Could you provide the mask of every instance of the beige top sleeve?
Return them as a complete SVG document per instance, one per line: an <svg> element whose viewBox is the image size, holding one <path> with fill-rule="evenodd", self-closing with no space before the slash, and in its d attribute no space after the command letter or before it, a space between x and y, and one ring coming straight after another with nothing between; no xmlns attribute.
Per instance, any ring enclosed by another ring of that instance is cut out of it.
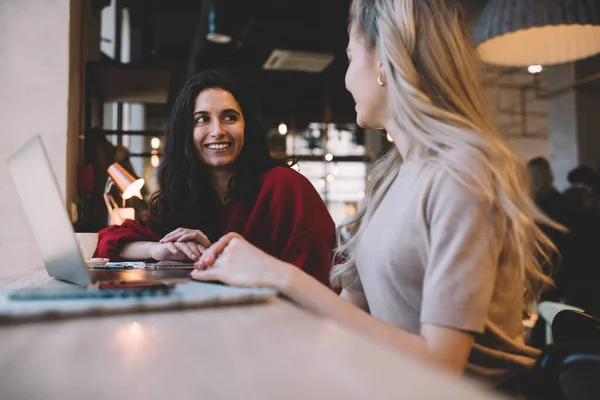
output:
<svg viewBox="0 0 600 400"><path fill-rule="evenodd" d="M501 245L501 238L498 232L498 217L490 205L471 190L444 171L434 180L425 210L428 223L430 242L423 286L423 295L421 313L421 323L441 326L479 333L483 332L485 322L493 295Z"/></svg>

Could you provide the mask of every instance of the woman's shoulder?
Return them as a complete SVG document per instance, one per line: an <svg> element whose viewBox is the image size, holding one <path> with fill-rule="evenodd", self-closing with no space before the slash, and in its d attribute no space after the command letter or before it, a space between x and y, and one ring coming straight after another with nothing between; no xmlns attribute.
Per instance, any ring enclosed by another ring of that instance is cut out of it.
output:
<svg viewBox="0 0 600 400"><path fill-rule="evenodd" d="M276 166L265 172L262 177L262 182L258 197L269 202L282 202L288 205L309 204L316 206L324 204L319 193L315 187L307 178L297 171L289 167Z"/></svg>
<svg viewBox="0 0 600 400"><path fill-rule="evenodd" d="M434 162L430 162L428 159L420 160L422 165L434 176L444 175L448 173L449 169L465 171L467 176L471 176L475 178L489 174L490 170L490 164L488 159L484 152L473 149L457 148L447 149L443 154L438 154L430 160Z"/></svg>
<svg viewBox="0 0 600 400"><path fill-rule="evenodd" d="M491 167L489 162L484 154L472 150L458 149L452 149L443 155L437 155L434 160L420 162L421 182L429 186L428 194L446 201L457 199L461 201L481 201L486 199L493 179Z"/></svg>
<svg viewBox="0 0 600 400"><path fill-rule="evenodd" d="M313 186L307 178L293 168L281 166L275 166L262 174L263 187L277 187L284 188L287 190L295 188L303 188L308 186L313 187Z"/></svg>

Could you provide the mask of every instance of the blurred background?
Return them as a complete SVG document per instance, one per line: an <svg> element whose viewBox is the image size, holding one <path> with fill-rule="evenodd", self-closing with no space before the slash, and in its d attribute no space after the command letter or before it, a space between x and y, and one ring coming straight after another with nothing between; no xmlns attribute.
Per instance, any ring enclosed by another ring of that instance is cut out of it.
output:
<svg viewBox="0 0 600 400"><path fill-rule="evenodd" d="M101 180L101 158L108 149L115 149L129 159L133 172L146 180L146 196L155 190L154 178L162 151L162 131L174 100L188 77L206 68L225 68L234 73L247 88L256 105L267 133L270 149L276 157L297 156L299 171L308 177L322 196L337 223L348 214L356 211L357 203L363 196L370 163L389 142L381 133L364 131L356 126L353 100L345 89L348 1L263 1L208 1L113 0L92 2L91 19L98 25L99 59L88 64L90 109L86 120L85 159L94 166L95 176ZM93 230L105 221L98 193L93 193L87 202L80 202L79 227Z"/></svg>
<svg viewBox="0 0 600 400"><path fill-rule="evenodd" d="M372 161L392 144L385 132L364 130L356 126L354 104L344 85L349 0L2 0L0 6L0 117L3 122L1 153L9 154L36 132L43 136L76 231L94 233L109 223L103 196L108 176L106 168L117 161L134 176L144 178L143 201L135 197L125 202L141 216L156 185L154 179L163 151L163 131L171 106L183 84L192 75L206 68L226 68L238 75L253 95L267 133L271 151L277 157L294 156L299 160L298 168L320 193L337 224L355 211L364 194ZM560 191L569 188L568 172L581 164L593 169L600 160L600 114L596 111L600 99L599 56L553 65L482 64L484 84L499 127L526 162L538 155L548 159L554 173L554 184ZM0 204L7 226L23 226L24 218L3 166L0 162ZM491 30L483 11L486 0L462 0L469 33ZM18 230L0 229L0 249L11 256L23 252L13 245L31 235L26 227ZM549 40L530 47L552 52L558 44ZM524 51L518 42L507 52Z"/></svg>
<svg viewBox="0 0 600 400"><path fill-rule="evenodd" d="M188 77L206 68L226 68L235 72L249 88L255 99L268 135L271 150L276 156L294 155L299 159L299 171L308 177L322 196L337 224L355 210L363 195L370 164L390 143L384 133L363 130L355 125L354 103L344 86L347 38L348 0L255 0L203 0L97 0L83 2L86 67L84 139L84 164L92 166L96 183L90 195L78 198L78 224L81 229L96 230L106 222L101 195L107 163L113 159L124 162L138 176L146 178L145 197L154 191L154 176L161 157L163 127L174 99ZM546 75L542 66L530 68L487 67L485 84L495 107L500 128L525 158L548 155L548 101L538 94L546 89ZM486 1L463 0L471 32Z"/></svg>

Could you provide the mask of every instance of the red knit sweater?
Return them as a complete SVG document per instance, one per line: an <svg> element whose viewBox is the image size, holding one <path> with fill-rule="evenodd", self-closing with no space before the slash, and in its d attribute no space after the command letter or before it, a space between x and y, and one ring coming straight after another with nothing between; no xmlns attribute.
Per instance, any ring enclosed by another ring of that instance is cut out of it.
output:
<svg viewBox="0 0 600 400"><path fill-rule="evenodd" d="M214 210L206 210L216 216L217 231L222 235L228 232L237 232L253 244L267 253L297 266L323 283L327 285L332 261L332 250L335 243L335 225L324 203L310 182L303 176L291 168L275 167L265 172L261 177L262 184L254 206L240 200L232 200L224 204L216 204ZM120 251L125 243L137 241L158 241L161 237L146 224L133 221L127 221L120 226L111 226L99 232L98 244L94 257L102 257L120 261ZM196 227L186 226L186 228L203 230L201 226Z"/></svg>

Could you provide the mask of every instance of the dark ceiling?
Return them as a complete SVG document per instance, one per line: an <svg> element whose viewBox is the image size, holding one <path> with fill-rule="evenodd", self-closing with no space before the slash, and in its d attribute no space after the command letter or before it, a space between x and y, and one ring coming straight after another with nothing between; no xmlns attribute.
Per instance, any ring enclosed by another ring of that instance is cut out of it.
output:
<svg viewBox="0 0 600 400"><path fill-rule="evenodd" d="M213 67L229 68L236 72L253 91L267 123L272 126L282 120L288 121L295 120L298 128L313 121L353 122L355 118L353 101L344 86L344 78L347 61L345 54L349 0L219 0L237 32L237 40L225 45L213 44L205 39L208 27L207 0L121 0L122 5L129 9L133 28L138 35L139 40L136 63L169 66L174 72L169 98L171 102L187 77L194 72ZM266 71L261 68L272 50L281 49L334 53L334 62L321 73ZM463 0L467 13L477 16L486 0Z"/></svg>

